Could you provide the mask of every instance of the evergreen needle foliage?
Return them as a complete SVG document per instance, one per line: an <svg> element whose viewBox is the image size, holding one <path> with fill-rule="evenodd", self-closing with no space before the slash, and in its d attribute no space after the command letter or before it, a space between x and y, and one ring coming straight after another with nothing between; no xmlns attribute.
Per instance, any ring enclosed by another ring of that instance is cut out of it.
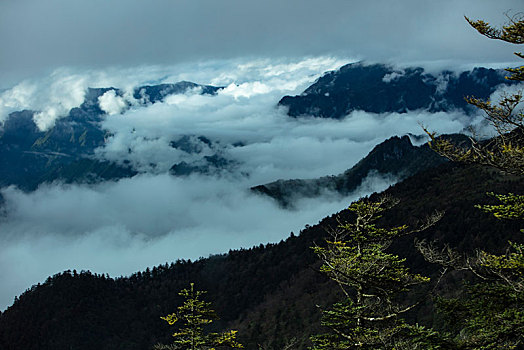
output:
<svg viewBox="0 0 524 350"><path fill-rule="evenodd" d="M478 279L477 283L466 286L466 293L464 297L448 299L442 298L437 299L437 305L440 313L444 315L448 322L448 326L455 336L456 347L460 349L521 349L524 345L524 244L510 242L508 250L505 255L496 255L481 251L474 257L468 257L464 260L454 258L448 266L458 269L470 270ZM511 195L495 195L504 203L500 205L478 206L482 209L494 215L500 219L524 219L522 208L524 196ZM447 260L439 258L442 262ZM456 257L457 253L451 253Z"/></svg>
<svg viewBox="0 0 524 350"><path fill-rule="evenodd" d="M466 286L466 295L461 298L445 299L441 298L436 301L440 311L447 319L449 328L455 336L456 347L462 349L524 349L524 244L509 242L508 251L503 255L494 255L480 250L475 257L461 258L459 254L448 247L439 252L430 245L419 246L428 261L436 262L447 267L471 271L477 279L477 283ZM523 99L522 91L515 94L503 96L496 104L471 97L467 98L468 102L484 111L486 120L496 129L498 135L490 141L482 143L472 139L472 148L460 148L426 130L431 138L431 145L434 150L452 160L461 162L485 164L520 177L524 176L524 114L519 105ZM500 30L481 20L473 21L466 17L467 22L481 34L489 38L516 44L524 44L524 18L521 14L509 18L509 23ZM476 206L482 210L500 219L524 220L524 196L510 193L505 195L488 193L498 199L501 204ZM511 74L507 79L520 81L524 81L524 66L507 69ZM516 52L517 56L524 59L524 54Z"/></svg>
<svg viewBox="0 0 524 350"><path fill-rule="evenodd" d="M386 228L377 227L376 222L384 211L398 202L384 196L379 202L372 202L364 199L352 204L348 209L355 214L355 221L342 223L336 228L328 230L332 238L326 241L326 246L316 246L312 248L323 264L320 270L339 285L345 297L342 301L333 305L331 309L323 312L322 325L329 329L328 333L312 336L313 350L336 349L438 349L440 340L437 333L419 326L407 324L400 316L410 310L419 303L405 303L407 293L415 286L429 282L429 278L409 272L402 259L386 251L394 239L412 232L405 226Z"/></svg>
<svg viewBox="0 0 524 350"><path fill-rule="evenodd" d="M208 325L217 319L215 312L211 307L211 303L201 300L201 296L207 292L203 291L198 291L194 289L194 283L191 283L189 289L184 289L178 294L185 298L183 305L179 306L177 312L173 313L161 318L171 325L175 325L177 322L182 323L178 329L173 335L175 339L172 345L155 345L154 350L205 350L210 350L226 348L244 348L241 344L236 341L236 331L232 330L221 333L204 333L204 326Z"/></svg>
<svg viewBox="0 0 524 350"><path fill-rule="evenodd" d="M498 136L487 142L482 143L472 138L472 146L467 148L458 147L447 140L435 137L435 133L425 130L431 138L430 146L437 152L453 161L488 165L516 175L524 176L524 115L523 110L519 108L523 100L523 93L520 91L511 95L504 95L502 99L496 103L466 96L466 101L485 112L485 119L497 130ZM496 39L515 44L524 44L524 16L520 14L509 18L509 23L501 29L495 28L481 20L474 21L466 17L467 22L481 34L489 38ZM511 73L506 79L518 81L524 81L524 65L516 68L507 68L506 70ZM524 59L524 54L515 51L516 56Z"/></svg>

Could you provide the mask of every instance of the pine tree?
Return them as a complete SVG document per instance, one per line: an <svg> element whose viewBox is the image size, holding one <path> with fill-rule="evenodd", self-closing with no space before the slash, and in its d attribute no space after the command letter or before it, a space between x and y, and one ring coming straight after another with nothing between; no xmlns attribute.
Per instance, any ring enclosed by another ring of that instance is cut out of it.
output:
<svg viewBox="0 0 524 350"><path fill-rule="evenodd" d="M520 105L523 101L523 93L520 91L511 95L504 95L501 100L496 103L481 100L474 97L466 97L467 102L477 107L485 112L485 118L497 132L497 137L485 142L481 142L472 137L472 146L468 148L457 147L448 140L436 137L435 134L426 130L431 139L430 145L435 151L451 160L467 163L482 164L494 167L509 173L522 176L524 172L524 114ZM509 23L501 29L494 28L487 23L481 20L474 21L466 17L467 22L481 34L489 38L503 41L514 44L524 44L524 18L521 14L509 18ZM506 69L510 74L507 79L517 81L524 81L524 66ZM524 53L514 52L517 57L524 59Z"/></svg>
<svg viewBox="0 0 524 350"><path fill-rule="evenodd" d="M439 252L429 245L419 245L427 259L452 268L469 270L477 277L478 283L466 287L466 297L459 299L438 299L437 303L442 313L446 315L456 335L455 339L459 348L470 349L519 349L524 347L524 244L509 242L508 252L503 255L494 255L480 250L476 256L461 258L459 254L450 249ZM433 149L453 161L487 165L520 177L524 175L524 114L519 105L524 99L521 91L512 95L505 95L497 104L468 96L467 101L485 112L485 119L497 130L497 137L487 142L480 142L474 139L470 148L463 149L428 132ZM509 18L508 23L500 30L481 20L474 21L466 17L466 21L481 34L489 38L516 44L524 44L524 18L521 14ZM524 196L516 194L497 195L490 193L500 201L500 205L479 205L479 209L492 214L499 219L524 220ZM506 79L524 81L524 66L506 69L512 74ZM516 52L517 56L524 59L524 54Z"/></svg>
<svg viewBox="0 0 524 350"><path fill-rule="evenodd" d="M448 247L444 254L426 246L421 249L428 261L438 263L457 270L469 270L477 278L475 283L466 285L465 294L458 298L440 298L436 300L438 310L448 322L448 328L454 335L454 339L457 349L521 349L524 345L524 244L509 242L510 247L505 255L494 255L480 250L475 256L462 256ZM499 199L503 204L476 206L500 219L524 219L524 196L511 194L505 195L499 195L491 194Z"/></svg>
<svg viewBox="0 0 524 350"><path fill-rule="evenodd" d="M237 331L232 330L221 333L204 333L204 327L212 323L217 317L215 312L211 307L211 303L201 300L201 296L205 294L205 291L199 291L194 289L194 283L191 283L189 289L184 289L178 294L185 298L183 305L179 306L177 312L173 313L161 318L171 325L175 325L177 322L181 325L173 335L175 341L170 345L155 345L154 350L205 350L213 350L217 348L243 348L242 344L236 342L236 335Z"/></svg>
<svg viewBox="0 0 524 350"><path fill-rule="evenodd" d="M429 282L429 278L410 272L404 264L405 260L386 251L394 239L409 233L407 226L401 226L390 228L381 228L376 226L376 221L381 217L381 213L397 203L389 198L383 198L376 203L364 199L352 204L348 209L355 214L355 221L342 223L335 229L330 230L331 238L326 242L326 246L312 247L323 263L321 271L338 284L344 295L344 299L336 304L329 310L323 312L322 325L329 329L328 333L312 336L313 350L336 349L425 349L438 348L439 337L437 333L419 326L407 324L400 316L415 307L418 302L406 303L406 295L415 286ZM433 223L429 222L422 229Z"/></svg>

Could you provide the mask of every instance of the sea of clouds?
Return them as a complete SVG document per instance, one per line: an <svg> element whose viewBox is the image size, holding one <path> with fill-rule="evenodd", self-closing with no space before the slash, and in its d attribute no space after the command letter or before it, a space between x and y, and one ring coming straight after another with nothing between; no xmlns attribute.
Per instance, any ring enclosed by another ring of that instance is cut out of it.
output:
<svg viewBox="0 0 524 350"><path fill-rule="evenodd" d="M192 259L268 242L277 242L300 229L342 209L361 196L386 188L396 180L389 177L369 176L357 191L347 197L327 193L320 198L301 200L293 211L282 209L271 199L252 193L250 187L279 179L310 178L341 173L355 164L377 144L394 135L423 134L421 125L440 133L462 132L472 125L483 130L482 117L453 113L432 113L416 111L405 114L392 113L379 115L356 111L341 120L310 118L291 118L277 104L282 96L299 94L324 72L353 61L347 58L316 57L299 60L281 59L236 59L164 66L145 66L128 69L117 68L95 71L61 69L46 77L24 81L0 94L0 121L5 120L11 111L29 109L36 110L35 121L41 130L49 129L72 108L82 104L87 87L115 87L123 90L122 96L110 91L99 98L99 105L107 113L101 126L111 134L104 146L96 150L96 157L117 162L128 161L141 173L135 177L92 185L45 184L30 194L13 187L0 189L4 198L3 215L0 224L0 309L9 306L15 296L48 276L67 269L89 270L114 276L124 275L179 258ZM223 87L216 95L201 95L197 89L169 97L160 103L144 105L135 100L132 93L135 87L147 84L172 83L183 80ZM175 177L168 172L172 165L182 161L191 162L216 153L231 161L233 166L218 174ZM169 143L185 135L206 137L212 144L201 144L201 153L190 153L172 147Z"/></svg>

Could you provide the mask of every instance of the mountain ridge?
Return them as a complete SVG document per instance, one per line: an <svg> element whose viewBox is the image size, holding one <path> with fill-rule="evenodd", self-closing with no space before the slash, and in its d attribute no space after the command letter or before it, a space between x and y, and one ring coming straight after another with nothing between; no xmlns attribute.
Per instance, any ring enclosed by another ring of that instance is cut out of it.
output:
<svg viewBox="0 0 524 350"><path fill-rule="evenodd" d="M216 325L216 329L238 328L241 342L249 349L258 349L258 343L270 348L282 348L287 341L295 337L299 340L298 350L308 346L308 335L318 330L320 313L314 304L327 305L336 298L334 286L315 270L318 262L310 248L313 244L321 244L326 234L325 229L351 217L349 211L342 211L323 219L317 225L307 226L297 235L292 234L280 243L261 245L249 249L231 250L227 254L210 257L193 262L180 260L131 275L115 279L86 272L69 271L49 278L44 282L29 289L0 315L0 347L7 349L68 349L71 345L78 349L141 349L148 348L157 342L170 343L170 330L159 317L172 312L181 301L177 293L191 282L195 282L197 287L208 291L208 300L212 302L222 319ZM524 181L485 167L458 165L449 162L419 173L389 188L384 193L400 200L399 204L385 214L380 224L393 225L400 223L413 225L435 210L447 210L442 221L417 237L447 243L469 253L478 247L496 253L504 251L507 240L521 241L520 223L501 221L475 208L475 204L492 201L485 193L491 191L499 193L520 192L524 190ZM431 266L417 253L410 236L392 245L392 251L407 258L407 265L417 273L431 274L439 268ZM421 309L413 315L423 324L431 323L427 309ZM379 194L373 194L370 199L376 199Z"/></svg>
<svg viewBox="0 0 524 350"><path fill-rule="evenodd" d="M45 131L39 130L33 118L36 112L28 110L12 112L0 128L0 187L15 185L26 191L33 191L41 184L46 182L61 181L68 183L75 182L96 182L131 177L139 173L124 161L120 164L98 159L94 155L94 150L104 145L110 134L99 126L107 113L101 108L100 98L110 91L114 91L115 96L123 97L123 91L113 87L107 88L87 88L83 103L78 107L72 108L65 117L58 119L53 127ZM181 94L193 90L203 94L215 94L222 88L183 81L173 84L147 85L136 88L133 93L141 105L156 103L173 94Z"/></svg>
<svg viewBox="0 0 524 350"><path fill-rule="evenodd" d="M296 201L303 198L315 198L327 193L337 194L341 196L346 196L356 189L368 175L390 176L402 180L420 171L442 164L448 160L431 150L427 143L420 146L414 146L409 135L400 136L394 136L377 145L367 155L351 168L338 175L325 176L314 179L301 179L279 180L269 183L252 187L251 190L257 193L268 196L274 199L284 208L292 208ZM469 139L465 135L456 134L442 136L452 139L457 143L468 143Z"/></svg>
<svg viewBox="0 0 524 350"><path fill-rule="evenodd" d="M311 116L325 118L341 119L353 111L358 110L374 113L403 113L416 110L425 110L433 112L460 110L469 114L475 110L464 101L464 96L475 96L482 99L488 98L496 89L498 85L516 83L504 79L508 72L487 68L479 67L458 74L445 70L435 75L428 73L421 67L396 68L392 66L383 64L368 64L363 61L346 65L335 71L327 72L301 94L296 96L285 96L279 101L279 105L288 108L288 115L294 117Z"/></svg>

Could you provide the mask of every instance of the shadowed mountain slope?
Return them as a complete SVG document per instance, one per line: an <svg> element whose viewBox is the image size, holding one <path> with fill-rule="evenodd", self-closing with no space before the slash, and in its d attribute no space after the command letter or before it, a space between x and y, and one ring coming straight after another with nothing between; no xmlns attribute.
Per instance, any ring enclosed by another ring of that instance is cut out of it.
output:
<svg viewBox="0 0 524 350"><path fill-rule="evenodd" d="M283 207L292 207L297 200L304 198L313 198L325 195L335 195L346 196L357 189L368 176L374 176L378 175L391 177L397 180L402 180L423 170L443 163L447 160L431 150L427 144L420 146L414 146L409 136L405 135L401 137L395 136L374 147L370 153L355 165L341 174L313 179L303 179L281 180L253 187L253 191L272 197ZM469 142L465 135L456 135L446 136L458 143Z"/></svg>
<svg viewBox="0 0 524 350"><path fill-rule="evenodd" d="M436 75L427 73L420 67L398 69L384 64L367 64L359 62L346 65L336 71L328 72L298 96L285 96L280 100L279 105L288 107L288 115L293 117L308 116L339 119L353 111L358 110L375 113L405 112L422 109L432 112L462 110L469 113L475 110L464 101L464 96L475 96L482 99L488 98L500 84L512 84L504 78L507 73L503 70L498 70L483 68L478 68L458 74L448 71L443 71Z"/></svg>
<svg viewBox="0 0 524 350"><path fill-rule="evenodd" d="M71 109L67 116L58 119L53 127L45 131L39 130L33 119L36 112L27 110L11 113L6 121L0 127L0 187L15 185L26 191L35 190L41 183L60 181L68 183L75 182L95 182L133 176L138 173L124 162L117 164L99 160L94 157L95 149L104 145L107 137L112 136L100 126L107 115L100 106L100 98L108 92L114 91L115 96L122 96L124 91L114 88L89 88L86 92L83 103L78 107ZM169 95L186 93L215 94L221 88L182 81L174 84L165 84L139 87L134 90L134 95L139 106L160 102ZM128 104L125 108L131 108Z"/></svg>
<svg viewBox="0 0 524 350"><path fill-rule="evenodd" d="M277 244L268 244L195 261L179 261L116 279L84 272L67 272L53 276L22 294L0 317L0 348L8 350L13 349L148 349L157 341L169 343L172 331L159 317L172 312L181 301L177 293L191 281L196 283L197 288L208 290L208 300L213 303L221 318L215 329L238 328L241 341L250 349L257 349L259 343L270 349L281 349L288 340L294 337L298 339L297 348L304 349L309 335L318 330L320 313L314 304L327 305L336 297L336 288L316 271L317 261L310 248L315 242L321 244L326 235L324 227L337 225L335 214ZM524 180L506 176L495 170L474 166L459 166L446 163L440 166L423 171L388 189L385 193L399 199L400 203L383 217L381 225L393 225L404 223L411 225L436 210L445 210L444 219L418 237L448 242L466 252L480 247L495 252L504 251L508 239L518 241L522 239L519 231L521 223L497 220L473 206L479 203L489 203L494 200L485 194L489 191L503 193L524 191ZM407 259L408 265L416 272L431 274L437 269L424 261L413 247L413 237L407 237L393 244L392 250ZM431 324L433 318L428 305L411 315L414 320L423 324ZM341 220L349 219L349 213L343 211L338 214Z"/></svg>

